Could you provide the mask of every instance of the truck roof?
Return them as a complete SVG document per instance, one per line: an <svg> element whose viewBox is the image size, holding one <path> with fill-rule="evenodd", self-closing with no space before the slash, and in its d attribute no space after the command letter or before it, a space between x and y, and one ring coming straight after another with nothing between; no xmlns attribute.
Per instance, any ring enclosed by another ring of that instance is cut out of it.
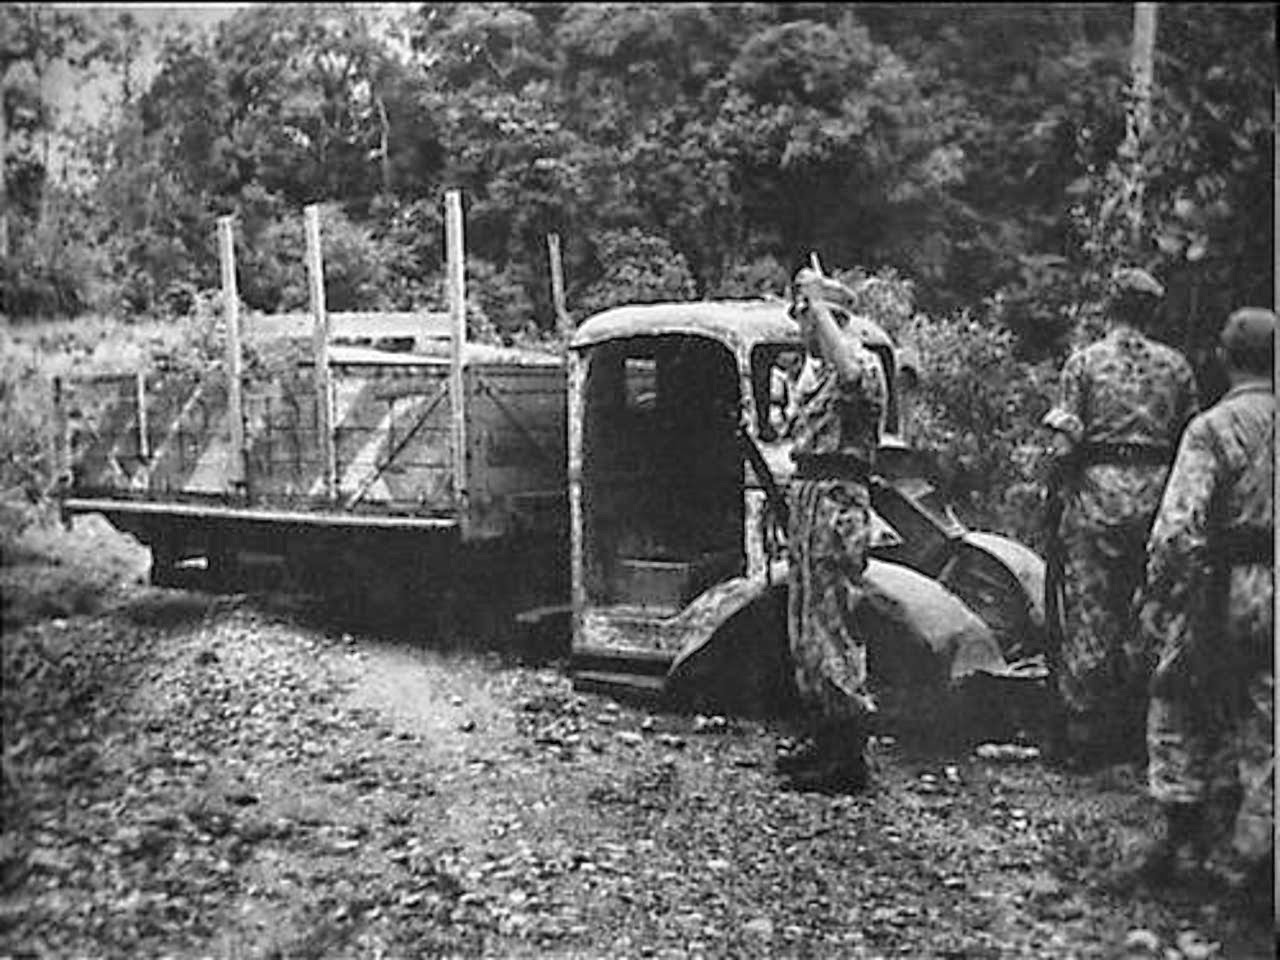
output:
<svg viewBox="0 0 1280 960"><path fill-rule="evenodd" d="M799 325L787 314L788 301L780 300L697 301L636 304L612 308L590 317L577 327L570 342L571 349L584 349L607 341L632 337L672 334L700 335L715 339L735 350L752 347L761 342L799 342ZM866 317L851 315L850 325L870 346L891 346L892 342L883 328Z"/></svg>

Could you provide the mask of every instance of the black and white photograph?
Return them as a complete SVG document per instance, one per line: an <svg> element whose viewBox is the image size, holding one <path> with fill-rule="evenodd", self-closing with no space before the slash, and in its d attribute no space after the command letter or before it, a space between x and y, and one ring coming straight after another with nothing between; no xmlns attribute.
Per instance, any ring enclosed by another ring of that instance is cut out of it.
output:
<svg viewBox="0 0 1280 960"><path fill-rule="evenodd" d="M1263 960L1277 955L1275 641L1277 85L1276 6L1258 3L46 3L0 2L0 960L416 960L420 958L994 960Z"/></svg>

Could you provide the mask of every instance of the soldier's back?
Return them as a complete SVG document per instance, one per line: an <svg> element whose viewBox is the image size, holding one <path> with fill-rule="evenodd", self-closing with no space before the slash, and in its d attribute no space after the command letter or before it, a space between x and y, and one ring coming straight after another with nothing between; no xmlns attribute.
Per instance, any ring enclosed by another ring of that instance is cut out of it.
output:
<svg viewBox="0 0 1280 960"><path fill-rule="evenodd" d="M1088 415L1085 419L1085 441L1095 443L1131 443L1173 447L1183 426L1196 406L1194 373L1184 355L1175 349L1130 330L1114 332L1083 350L1080 362L1090 383Z"/></svg>
<svg viewBox="0 0 1280 960"><path fill-rule="evenodd" d="M1227 482L1220 494L1228 519L1233 522L1268 527L1273 525L1275 447L1274 443L1275 399L1273 390L1261 384L1233 388L1213 407L1196 418L1189 430L1203 431L1210 435L1212 448L1221 460L1220 471Z"/></svg>

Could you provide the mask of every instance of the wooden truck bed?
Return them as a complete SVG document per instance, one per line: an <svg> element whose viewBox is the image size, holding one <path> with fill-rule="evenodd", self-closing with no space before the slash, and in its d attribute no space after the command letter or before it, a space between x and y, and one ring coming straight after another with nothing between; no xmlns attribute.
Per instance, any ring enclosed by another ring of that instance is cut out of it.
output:
<svg viewBox="0 0 1280 960"><path fill-rule="evenodd" d="M530 631L547 616L514 618L519 610L557 611L568 593L567 374L560 354L469 343L467 337L461 194L446 194L448 313L333 313L325 305L317 206L307 208L307 259L312 308L308 313L240 317L230 216L219 219L225 342L222 357L155 357L145 368L89 377L67 377L55 384L64 513L98 513L151 547L153 584L220 590L279 586L324 595L348 613L379 615L426 603L411 622L434 622L440 631L485 631L510 622Z"/></svg>
<svg viewBox="0 0 1280 960"><path fill-rule="evenodd" d="M251 517L300 523L434 526L454 523L470 538L487 538L563 524L565 475L565 374L558 357L494 349L472 344L464 351L462 375L465 454L460 463L455 452L449 358L355 347L331 347L329 365L332 394L332 483L321 438L313 362L294 359L242 377L243 467L234 455L226 376L219 368L202 372L152 370L60 382L57 389L72 482L64 502L70 512L115 511L147 515Z"/></svg>
<svg viewBox="0 0 1280 960"><path fill-rule="evenodd" d="M125 521L153 545L166 540L165 520L172 520L184 537L201 521L234 521L231 540L243 533L245 523L456 529L460 540L492 540L525 533L567 535L566 372L560 355L468 343L461 194L446 193L447 313L329 313L326 307L318 206L306 209L307 261L311 308L307 313L240 318L231 217L219 219L225 350L220 363L181 357L113 375L64 380L54 385L61 435L64 510L74 513L93 510Z"/></svg>

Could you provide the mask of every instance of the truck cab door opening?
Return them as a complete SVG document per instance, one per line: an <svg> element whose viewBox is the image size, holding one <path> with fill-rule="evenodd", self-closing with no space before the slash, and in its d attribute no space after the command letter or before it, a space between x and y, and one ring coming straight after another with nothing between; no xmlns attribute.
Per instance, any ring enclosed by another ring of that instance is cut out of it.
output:
<svg viewBox="0 0 1280 960"><path fill-rule="evenodd" d="M655 337L636 337L604 344L589 353L583 440L584 569L588 602L604 606L638 606L655 613L674 614L707 587L744 572L742 456L737 437L741 407L740 384L735 358L726 346L705 337L672 334Z"/></svg>

